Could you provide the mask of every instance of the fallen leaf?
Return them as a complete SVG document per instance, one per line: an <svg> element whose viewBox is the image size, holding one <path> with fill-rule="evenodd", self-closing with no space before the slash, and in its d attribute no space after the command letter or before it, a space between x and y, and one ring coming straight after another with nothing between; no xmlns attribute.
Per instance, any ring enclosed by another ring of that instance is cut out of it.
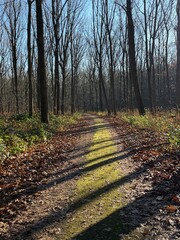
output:
<svg viewBox="0 0 180 240"><path fill-rule="evenodd" d="M176 195L172 197L172 201L176 203L180 203L180 201L179 197L177 197Z"/></svg>
<svg viewBox="0 0 180 240"><path fill-rule="evenodd" d="M166 211L171 212L169 213L173 213L177 211L177 207L173 205L169 205L167 206L166 207Z"/></svg>

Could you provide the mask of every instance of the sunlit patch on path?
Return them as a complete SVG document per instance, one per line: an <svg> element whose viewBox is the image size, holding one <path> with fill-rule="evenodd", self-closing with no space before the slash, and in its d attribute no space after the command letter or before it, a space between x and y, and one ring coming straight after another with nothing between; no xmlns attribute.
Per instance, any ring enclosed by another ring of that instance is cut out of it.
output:
<svg viewBox="0 0 180 240"><path fill-rule="evenodd" d="M89 152L86 156L86 160L84 168L89 170L83 172L82 176L76 181L75 198L73 199L72 208L64 223L62 240L79 239L91 239L91 235L83 237L83 232L104 219L105 219L118 209L122 208L122 194L116 185L123 175L120 169L120 164L118 160L120 153L116 142L114 139L114 133L112 133L112 129L100 119L95 119L95 132L92 141L92 145L89 150ZM93 231L97 231L98 232L93 234L98 237L98 235L105 236L118 234L118 230L121 226L121 219L117 214L116 218L109 219L110 223L106 223Z"/></svg>

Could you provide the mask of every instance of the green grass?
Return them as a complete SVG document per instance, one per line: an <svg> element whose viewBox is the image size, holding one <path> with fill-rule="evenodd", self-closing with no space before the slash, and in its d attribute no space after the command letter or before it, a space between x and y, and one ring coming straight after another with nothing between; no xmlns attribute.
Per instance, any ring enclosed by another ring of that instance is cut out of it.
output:
<svg viewBox="0 0 180 240"><path fill-rule="evenodd" d="M124 112L118 113L118 115L123 121L127 122L131 125L137 127L141 129L147 129L155 131L159 133L160 134L166 135L172 147L179 147L180 145L180 118L179 114L175 111L164 111L160 112L155 115L151 115L148 111L145 116L141 116L136 112Z"/></svg>
<svg viewBox="0 0 180 240"><path fill-rule="evenodd" d="M75 113L73 116L69 115L61 116L50 115L50 124L42 124L38 115L35 115L30 119L27 114L22 114L10 116L1 116L0 119L0 163L2 163L8 156L20 153L26 150L31 146L38 143L45 141L52 136L58 132L68 128L72 125L76 123L81 116L79 113Z"/></svg>
<svg viewBox="0 0 180 240"><path fill-rule="evenodd" d="M136 127L140 129L145 129L155 131L160 134L166 137L167 137L168 140L170 144L170 147L176 148L180 147L180 112L176 110L170 110L168 111L159 111L155 114L151 114L150 112L146 111L146 115L142 116L139 115L138 111L124 111L118 112L116 117L130 124L131 126ZM98 112L97 115L101 117L107 116L107 112Z"/></svg>

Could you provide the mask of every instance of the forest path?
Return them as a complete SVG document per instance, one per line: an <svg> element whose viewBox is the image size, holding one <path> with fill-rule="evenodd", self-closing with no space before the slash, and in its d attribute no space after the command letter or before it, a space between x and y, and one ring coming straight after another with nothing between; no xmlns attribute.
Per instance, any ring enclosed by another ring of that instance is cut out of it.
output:
<svg viewBox="0 0 180 240"><path fill-rule="evenodd" d="M17 194L12 196L14 204L24 201L22 208L13 220L9 225L5 222L0 227L0 240L57 240L84 239L88 240L93 239L120 239L118 234L122 233L121 222L121 218L119 214L112 215L123 207L122 195L126 180L123 176L126 169L124 163L127 158L127 154L122 149L123 145L113 129L108 122L93 115L85 115L79 124L62 133L62 135L57 136L44 146L31 153L30 158L33 159L38 157L37 161L48 163L54 156L55 162L50 163L49 169L47 164L42 172L39 173L41 177L36 180L32 178L32 185L22 186ZM23 160L28 157L27 154L21 157ZM28 171L38 172L38 168ZM125 168L122 171L121 160ZM64 147L68 149L63 151ZM57 154L57 150L61 152Z"/></svg>
<svg viewBox="0 0 180 240"><path fill-rule="evenodd" d="M99 117L91 115L85 115L80 122L69 129L56 135L47 142L39 145L30 151L21 155L16 159L9 160L5 169L8 173L12 162L16 161L14 168L10 170L11 175L4 175L9 182L14 184L5 185L4 191L1 190L1 201L4 205L0 210L0 240L109 240L145 240L160 240L180 240L180 225L179 212L180 208L179 193L179 154L175 152L170 153L164 152L162 146L166 146L160 136L150 131L133 128L118 118L110 117ZM170 170L173 174L167 179Z"/></svg>
<svg viewBox="0 0 180 240"><path fill-rule="evenodd" d="M84 158L83 168L81 172L81 176L76 180L76 185L73 194L73 199L67 217L61 225L62 227L62 234L58 239L64 240L79 239L89 240L94 238L97 239L119 239L119 231L121 227L121 216L112 217L102 224L98 225L96 224L105 219L123 206L122 195L122 189L118 187L123 174L120 168L120 161L122 154L122 145L117 138L116 134L111 126L106 122L94 116L94 124L90 127L94 129L90 147Z"/></svg>

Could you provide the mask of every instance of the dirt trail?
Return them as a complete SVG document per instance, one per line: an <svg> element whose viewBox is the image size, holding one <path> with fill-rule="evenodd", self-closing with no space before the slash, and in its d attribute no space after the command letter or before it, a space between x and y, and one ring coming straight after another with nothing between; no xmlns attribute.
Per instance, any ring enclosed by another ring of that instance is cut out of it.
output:
<svg viewBox="0 0 180 240"><path fill-rule="evenodd" d="M118 235L121 222L120 216L110 219L102 225L96 227L97 224L105 219L118 209L122 207L122 189L118 186L121 185L122 171L120 164L121 156L123 154L122 145L115 133L108 123L95 117L87 115L82 126L75 130L71 129L68 134L81 136L79 141L72 151L64 153L68 157L66 162L46 177L46 181L43 182L36 191L36 193L27 205L26 210L21 212L11 224L8 229L2 234L0 239L7 240L53 240L57 239L62 240L69 239L92 239L92 235L96 239L119 239Z"/></svg>
<svg viewBox="0 0 180 240"><path fill-rule="evenodd" d="M95 123L92 127L95 129L93 134L91 146L88 153L85 156L80 178L76 182L76 186L74 192L73 202L70 208L68 216L64 220L62 227L63 231L59 239L63 240L78 239L82 239L86 240L94 238L97 239L116 239L119 235L119 229L121 226L121 220L120 215L117 219L113 217L101 226L92 227L96 224L105 219L123 206L122 195L122 190L119 186L119 182L123 175L122 171L120 168L120 161L122 153L122 146L118 140L117 142L117 136L109 124L97 118L94 118Z"/></svg>
<svg viewBox="0 0 180 240"><path fill-rule="evenodd" d="M59 150L59 158L57 157L55 166L51 166L49 172L47 164L44 178L40 182L36 183L32 181L32 186L29 186L25 189L19 189L19 198L13 200L18 203L20 199L26 201L26 209L20 211L9 225L5 222L0 222L0 240L108 240L171 240L180 239L180 224L179 211L174 211L169 213L165 210L169 200L164 201L165 198L160 195L161 185L154 186L152 180L151 165L145 165L139 162L135 164L131 158L136 151L131 146L131 141L137 141L137 134L131 134L121 122L113 127L107 121L91 115L86 115L79 125L74 127L58 136L50 142L51 148L47 145L47 153L44 149L41 162L52 158L53 153L57 153L57 149L61 148L62 144L58 145L60 140L69 146L66 151ZM38 154L36 153L30 157L32 158ZM61 154L64 156L62 161Z"/></svg>

